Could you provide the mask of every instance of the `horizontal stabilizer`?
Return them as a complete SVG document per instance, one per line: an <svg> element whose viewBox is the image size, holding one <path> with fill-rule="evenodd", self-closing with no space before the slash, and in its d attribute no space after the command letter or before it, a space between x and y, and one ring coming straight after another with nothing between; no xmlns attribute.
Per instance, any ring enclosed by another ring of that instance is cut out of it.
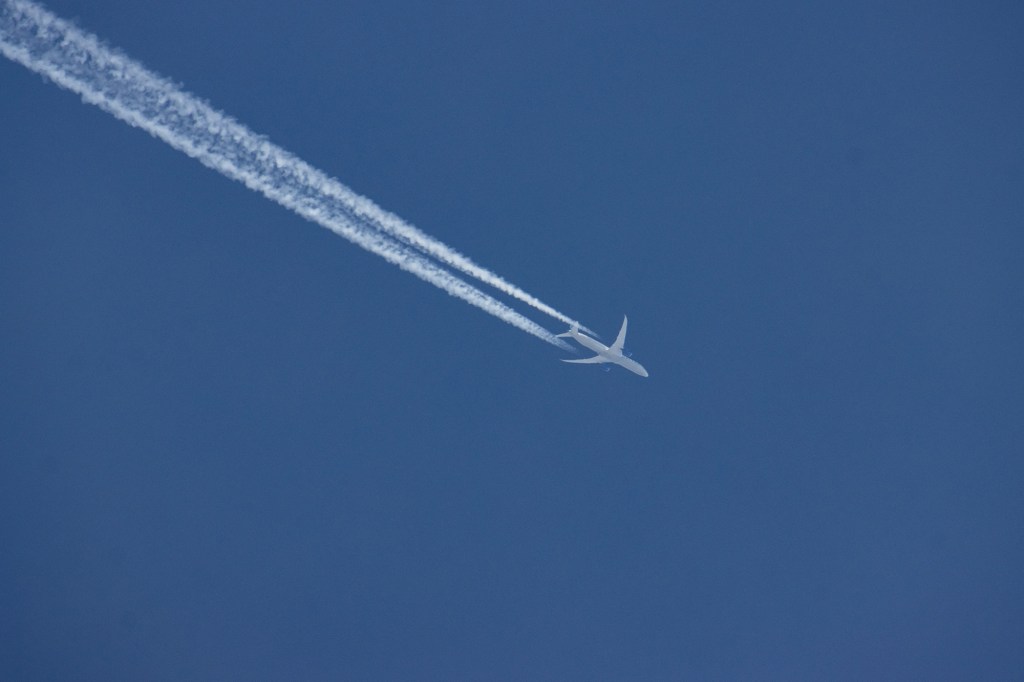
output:
<svg viewBox="0 0 1024 682"><path fill-rule="evenodd" d="M570 330L564 333L556 335L556 337L561 338L573 337L579 330L579 324L575 322L571 326Z"/></svg>

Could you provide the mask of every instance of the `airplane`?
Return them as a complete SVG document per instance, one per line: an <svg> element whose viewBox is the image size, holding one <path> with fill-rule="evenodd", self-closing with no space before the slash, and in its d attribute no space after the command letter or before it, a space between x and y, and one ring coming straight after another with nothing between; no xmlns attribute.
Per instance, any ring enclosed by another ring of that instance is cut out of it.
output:
<svg viewBox="0 0 1024 682"><path fill-rule="evenodd" d="M613 344L609 347L580 332L578 323L574 323L569 331L556 336L560 338L572 338L587 348L597 353L594 357L583 359L563 359L564 362L585 364L594 363L612 363L617 364L643 377L649 377L648 373L643 366L630 358L624 356L622 350L624 345L627 327L627 317L624 316L623 324Z"/></svg>

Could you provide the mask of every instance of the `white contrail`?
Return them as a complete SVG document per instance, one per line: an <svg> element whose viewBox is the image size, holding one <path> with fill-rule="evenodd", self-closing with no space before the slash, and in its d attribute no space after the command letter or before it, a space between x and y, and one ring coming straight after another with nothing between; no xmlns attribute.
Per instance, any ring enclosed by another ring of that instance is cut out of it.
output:
<svg viewBox="0 0 1024 682"><path fill-rule="evenodd" d="M489 270L477 264L453 248L423 232L400 217L380 207L370 199L355 192L339 181L318 173L319 191L339 201L363 222L371 223L374 227L427 254L448 266L487 284L504 293L533 307L568 325L578 324L581 329L593 333L593 331L543 302Z"/></svg>
<svg viewBox="0 0 1024 682"><path fill-rule="evenodd" d="M503 292L569 325L578 324L580 329L593 333L590 329L539 300L496 274L477 264L451 247L423 232L398 216L381 208L370 199L358 194L333 178L328 178L320 190L340 201L362 220L371 223L378 229L385 232L433 257L439 261Z"/></svg>
<svg viewBox="0 0 1024 682"><path fill-rule="evenodd" d="M408 247L416 247L449 265L472 264L458 254L387 213L319 171L127 57L103 45L95 36L84 32L28 0L4 0L0 20L0 53L44 76L118 118L149 133L231 179L237 180L307 219L317 223L428 282L545 341L562 348L569 347L550 332ZM538 302L481 268L486 281L537 307ZM381 232L364 223L368 218Z"/></svg>

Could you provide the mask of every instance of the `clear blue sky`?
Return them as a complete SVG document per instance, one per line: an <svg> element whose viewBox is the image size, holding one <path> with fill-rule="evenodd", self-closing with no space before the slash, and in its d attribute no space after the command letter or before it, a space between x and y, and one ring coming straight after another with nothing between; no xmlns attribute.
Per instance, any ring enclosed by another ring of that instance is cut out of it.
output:
<svg viewBox="0 0 1024 682"><path fill-rule="evenodd" d="M1024 7L1018 2L900 3L439 3L51 0L47 6L610 339L628 312L630 346L652 377L559 363L562 353L422 283L5 60L0 63L0 679L254 680L1020 679L1024 672L1024 183Z"/></svg>

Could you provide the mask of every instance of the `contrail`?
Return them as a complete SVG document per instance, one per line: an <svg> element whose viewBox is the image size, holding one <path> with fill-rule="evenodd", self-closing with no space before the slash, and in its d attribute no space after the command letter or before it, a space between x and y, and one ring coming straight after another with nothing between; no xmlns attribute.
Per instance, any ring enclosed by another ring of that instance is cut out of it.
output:
<svg viewBox="0 0 1024 682"><path fill-rule="evenodd" d="M448 266L460 271L569 325L578 324L580 329L593 333L588 328L539 300L496 274L477 264L451 247L423 232L398 216L381 208L370 199L360 195L333 178L327 178L320 190L340 201L363 221L372 223L374 227L431 256Z"/></svg>
<svg viewBox="0 0 1024 682"><path fill-rule="evenodd" d="M440 262L461 270L565 322L571 320L387 212L310 165L129 58L104 45L96 38L28 0L4 0L0 24L0 53L69 90L125 122L142 129L211 168L366 249L418 277L524 331L565 350L570 347L544 328L444 269L422 254L433 256Z"/></svg>
<svg viewBox="0 0 1024 682"><path fill-rule="evenodd" d="M374 227L427 254L448 266L464 273L569 325L578 324L580 328L590 333L594 332L497 275L435 238L430 236L396 215L380 207L370 199L358 194L337 180L324 176L320 191L340 201L362 221L372 223Z"/></svg>

